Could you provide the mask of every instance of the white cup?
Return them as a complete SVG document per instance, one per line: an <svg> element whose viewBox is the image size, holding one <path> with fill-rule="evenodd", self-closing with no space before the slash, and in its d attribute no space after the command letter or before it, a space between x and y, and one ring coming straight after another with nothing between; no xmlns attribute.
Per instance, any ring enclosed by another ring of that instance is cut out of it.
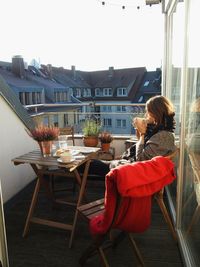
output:
<svg viewBox="0 0 200 267"><path fill-rule="evenodd" d="M60 157L63 163L64 162L70 162L72 159L72 155L70 150L67 150L61 154Z"/></svg>
<svg viewBox="0 0 200 267"><path fill-rule="evenodd" d="M138 126L140 129L140 127L144 127L145 126L146 127L148 122L147 121L145 118L134 117L136 118L133 120L133 125L137 130Z"/></svg>

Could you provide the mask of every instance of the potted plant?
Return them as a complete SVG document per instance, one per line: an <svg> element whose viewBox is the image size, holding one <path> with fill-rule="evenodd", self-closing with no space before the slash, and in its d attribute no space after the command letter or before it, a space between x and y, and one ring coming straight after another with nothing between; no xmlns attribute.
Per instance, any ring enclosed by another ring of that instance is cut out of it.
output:
<svg viewBox="0 0 200 267"><path fill-rule="evenodd" d="M111 135L112 134L106 131L105 131L101 133L100 132L99 139L101 143L102 151L109 151L110 147L110 143L112 142L113 138L113 136Z"/></svg>
<svg viewBox="0 0 200 267"><path fill-rule="evenodd" d="M43 156L47 156L51 155L51 153L52 141L58 138L60 132L58 127L50 126L48 126L41 124L32 129L28 130L27 131L30 137L31 137L38 142L39 145Z"/></svg>
<svg viewBox="0 0 200 267"><path fill-rule="evenodd" d="M89 119L91 120L86 120L83 124L82 130L83 132L83 142L85 146L94 147L96 147L98 144L98 137L101 127L100 123L97 121L93 119Z"/></svg>

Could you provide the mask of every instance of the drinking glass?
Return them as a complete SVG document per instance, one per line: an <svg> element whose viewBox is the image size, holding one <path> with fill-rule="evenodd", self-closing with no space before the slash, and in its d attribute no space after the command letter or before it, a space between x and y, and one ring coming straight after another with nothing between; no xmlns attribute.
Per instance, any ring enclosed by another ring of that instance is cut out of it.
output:
<svg viewBox="0 0 200 267"><path fill-rule="evenodd" d="M58 136L59 145L60 149L67 149L67 142L68 136L66 135L60 135L62 136Z"/></svg>
<svg viewBox="0 0 200 267"><path fill-rule="evenodd" d="M55 140L57 141L53 141L52 144L52 155L54 156L57 150L60 148L59 141Z"/></svg>

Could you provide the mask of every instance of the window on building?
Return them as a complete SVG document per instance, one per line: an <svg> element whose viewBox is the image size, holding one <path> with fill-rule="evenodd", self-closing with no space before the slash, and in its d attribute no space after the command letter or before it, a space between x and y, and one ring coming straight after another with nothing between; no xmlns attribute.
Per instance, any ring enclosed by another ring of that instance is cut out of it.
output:
<svg viewBox="0 0 200 267"><path fill-rule="evenodd" d="M100 88L95 88L95 96L100 96L101 95L100 92Z"/></svg>
<svg viewBox="0 0 200 267"><path fill-rule="evenodd" d="M140 104L142 102L144 97L142 96L141 95L138 101Z"/></svg>
<svg viewBox="0 0 200 267"><path fill-rule="evenodd" d="M37 104L37 92L32 92L32 104Z"/></svg>
<svg viewBox="0 0 200 267"><path fill-rule="evenodd" d="M19 99L22 105L23 104L24 106L25 102L24 104L24 97L23 99L24 93L23 92L19 92Z"/></svg>
<svg viewBox="0 0 200 267"><path fill-rule="evenodd" d="M121 88L117 88L117 96L127 96L127 88L122 88L124 87Z"/></svg>
<svg viewBox="0 0 200 267"><path fill-rule="evenodd" d="M41 104L42 102L42 93L41 92L37 92L37 104Z"/></svg>
<svg viewBox="0 0 200 267"><path fill-rule="evenodd" d="M104 113L105 112L111 112L112 111L112 107L110 106L104 106L102 108Z"/></svg>
<svg viewBox="0 0 200 267"><path fill-rule="evenodd" d="M126 126L126 120L124 119L117 119L116 122L116 127L121 128L125 128Z"/></svg>
<svg viewBox="0 0 200 267"><path fill-rule="evenodd" d="M145 87L149 85L149 81L145 81L144 85L143 86Z"/></svg>
<svg viewBox="0 0 200 267"><path fill-rule="evenodd" d="M64 92L60 92L60 98L61 102L64 102Z"/></svg>
<svg viewBox="0 0 200 267"><path fill-rule="evenodd" d="M54 93L54 98L55 102L62 102L67 100L67 92L59 91L55 92Z"/></svg>
<svg viewBox="0 0 200 267"><path fill-rule="evenodd" d="M68 120L68 114L64 114L64 127L68 125L69 121Z"/></svg>
<svg viewBox="0 0 200 267"><path fill-rule="evenodd" d="M56 92L56 102L59 102L60 100L59 92Z"/></svg>
<svg viewBox="0 0 200 267"><path fill-rule="evenodd" d="M81 89L80 88L76 88L76 96L77 98L81 97Z"/></svg>
<svg viewBox="0 0 200 267"><path fill-rule="evenodd" d="M54 122L53 122L55 127L58 127L58 115L56 115L58 114L54 115Z"/></svg>
<svg viewBox="0 0 200 267"><path fill-rule="evenodd" d="M62 92L58 92L58 102L62 102Z"/></svg>
<svg viewBox="0 0 200 267"><path fill-rule="evenodd" d="M29 105L30 103L30 93L29 92L25 92L25 105Z"/></svg>
<svg viewBox="0 0 200 267"><path fill-rule="evenodd" d="M67 92L63 92L63 101L67 101Z"/></svg>
<svg viewBox="0 0 200 267"><path fill-rule="evenodd" d="M84 88L83 95L85 97L90 97L91 95L91 89L89 88Z"/></svg>
<svg viewBox="0 0 200 267"><path fill-rule="evenodd" d="M110 118L104 118L103 122L103 126L110 127L112 127L112 119Z"/></svg>
<svg viewBox="0 0 200 267"><path fill-rule="evenodd" d="M104 88L103 91L103 95L106 96L112 96L112 88Z"/></svg>
<svg viewBox="0 0 200 267"><path fill-rule="evenodd" d="M60 93L61 92L54 92L54 98L55 102L60 102L60 96L61 98Z"/></svg>
<svg viewBox="0 0 200 267"><path fill-rule="evenodd" d="M126 107L124 106L116 106L116 111L119 112L126 112Z"/></svg>

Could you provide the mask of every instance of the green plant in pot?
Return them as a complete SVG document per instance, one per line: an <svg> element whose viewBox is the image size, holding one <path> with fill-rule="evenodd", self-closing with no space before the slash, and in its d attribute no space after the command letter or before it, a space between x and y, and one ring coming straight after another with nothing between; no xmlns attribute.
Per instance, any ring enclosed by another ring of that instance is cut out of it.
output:
<svg viewBox="0 0 200 267"><path fill-rule="evenodd" d="M109 151L110 147L110 143L112 142L113 138L112 134L106 131L104 131L100 133L99 137L100 143L101 141L101 146L103 151Z"/></svg>
<svg viewBox="0 0 200 267"><path fill-rule="evenodd" d="M82 130L83 132L83 142L85 146L94 147L96 147L98 144L98 137L100 132L101 126L99 122L95 120L91 119L93 120L86 120L83 124Z"/></svg>

